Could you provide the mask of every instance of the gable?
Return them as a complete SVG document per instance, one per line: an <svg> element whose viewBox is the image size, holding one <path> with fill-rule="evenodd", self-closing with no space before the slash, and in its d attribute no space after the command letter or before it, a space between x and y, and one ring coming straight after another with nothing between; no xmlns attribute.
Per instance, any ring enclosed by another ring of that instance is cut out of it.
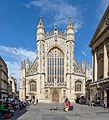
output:
<svg viewBox="0 0 109 120"><path fill-rule="evenodd" d="M38 69L38 59L36 58L33 64L29 70L28 73L28 75L32 75L37 73Z"/></svg>
<svg viewBox="0 0 109 120"><path fill-rule="evenodd" d="M105 12L96 30L89 45L91 48L92 46L97 40L101 35L102 37L102 33L103 35L104 33L109 26L107 24L107 20L109 19L107 19L109 16L109 5Z"/></svg>
<svg viewBox="0 0 109 120"><path fill-rule="evenodd" d="M96 34L95 39L97 39L103 32L107 27L105 20L104 20L102 24L98 30Z"/></svg>

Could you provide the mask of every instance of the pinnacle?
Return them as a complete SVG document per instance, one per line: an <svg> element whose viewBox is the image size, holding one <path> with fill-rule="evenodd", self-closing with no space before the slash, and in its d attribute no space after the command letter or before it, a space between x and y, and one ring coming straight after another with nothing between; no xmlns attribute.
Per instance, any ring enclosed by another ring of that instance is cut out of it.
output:
<svg viewBox="0 0 109 120"><path fill-rule="evenodd" d="M73 27L72 20L70 16L69 19L67 27Z"/></svg>
<svg viewBox="0 0 109 120"><path fill-rule="evenodd" d="M40 20L38 26L39 27L44 27L43 21L42 20L42 16L40 16Z"/></svg>

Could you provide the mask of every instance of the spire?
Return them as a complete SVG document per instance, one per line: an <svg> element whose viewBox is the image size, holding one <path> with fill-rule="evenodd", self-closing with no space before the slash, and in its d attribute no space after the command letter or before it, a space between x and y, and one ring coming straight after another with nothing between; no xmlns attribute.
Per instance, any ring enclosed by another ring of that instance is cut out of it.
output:
<svg viewBox="0 0 109 120"><path fill-rule="evenodd" d="M72 23L72 19L70 17L68 23L67 28L72 27L74 27Z"/></svg>
<svg viewBox="0 0 109 120"><path fill-rule="evenodd" d="M86 63L86 69L90 69L90 65L88 61Z"/></svg>
<svg viewBox="0 0 109 120"><path fill-rule="evenodd" d="M84 60L82 58L82 62L81 64L83 71L84 69Z"/></svg>
<svg viewBox="0 0 109 120"><path fill-rule="evenodd" d="M22 68L23 70L23 62L21 61L20 71Z"/></svg>
<svg viewBox="0 0 109 120"><path fill-rule="evenodd" d="M21 65L20 67L21 71L23 69L25 69L25 60L23 61L21 61Z"/></svg>
<svg viewBox="0 0 109 120"><path fill-rule="evenodd" d="M41 27L44 28L44 25L42 20L42 16L40 16L40 20L37 28Z"/></svg>

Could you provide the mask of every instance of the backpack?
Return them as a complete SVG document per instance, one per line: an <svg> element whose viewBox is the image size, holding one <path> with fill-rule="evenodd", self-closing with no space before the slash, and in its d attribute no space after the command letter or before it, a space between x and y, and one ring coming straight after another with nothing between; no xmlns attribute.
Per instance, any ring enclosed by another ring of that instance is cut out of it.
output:
<svg viewBox="0 0 109 120"><path fill-rule="evenodd" d="M2 115L5 117L3 118L11 118L12 117L11 114L7 113Z"/></svg>

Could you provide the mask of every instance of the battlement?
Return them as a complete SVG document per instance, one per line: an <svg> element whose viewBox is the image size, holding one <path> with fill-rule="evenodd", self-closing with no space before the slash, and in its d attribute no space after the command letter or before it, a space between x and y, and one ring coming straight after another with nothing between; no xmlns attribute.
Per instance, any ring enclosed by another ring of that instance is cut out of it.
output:
<svg viewBox="0 0 109 120"><path fill-rule="evenodd" d="M50 32L46 32L45 35L45 39L48 38L55 36L62 37L62 38L66 38L66 33L64 32L57 31L54 31Z"/></svg>

